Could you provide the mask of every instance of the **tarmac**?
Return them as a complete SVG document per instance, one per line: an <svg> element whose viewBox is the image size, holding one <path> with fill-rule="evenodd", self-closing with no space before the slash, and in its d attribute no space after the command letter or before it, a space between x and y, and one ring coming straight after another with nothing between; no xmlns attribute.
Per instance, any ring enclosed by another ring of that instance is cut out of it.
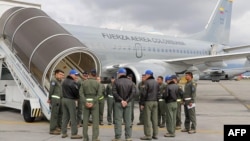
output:
<svg viewBox="0 0 250 141"><path fill-rule="evenodd" d="M197 133L193 134L189 134L185 132L176 131L176 136L167 138L163 136L166 132L166 128L159 128L158 140L162 141L166 140L171 141L224 141L224 125L231 124L250 125L250 80L243 80L239 81L229 80L222 80L219 82L213 82L206 80L199 80L197 87L197 100L196 104L197 124ZM3 107L0 107L0 141L60 141L58 140L66 141L70 141L70 129L68 129L68 133L69 137L65 138L61 138L61 135L49 135L49 123L47 120L39 119L32 123L26 123L20 113L20 111ZM105 110L104 117L104 121L105 125L100 126L100 134L99 139L102 141L111 141L114 137L114 125L107 125L107 119L106 117L107 113ZM133 141L139 141L140 137L144 136L143 127L142 125L135 125L138 121L139 113L139 109L138 103L135 103L135 119L133 127L132 137ZM89 133L90 139L92 134L92 129L89 125ZM82 127L78 128L78 133L82 136ZM184 123L184 111L182 107L182 120ZM124 140L124 126L122 139ZM76 140L83 140L81 139L73 139ZM105 105L106 110L107 105Z"/></svg>

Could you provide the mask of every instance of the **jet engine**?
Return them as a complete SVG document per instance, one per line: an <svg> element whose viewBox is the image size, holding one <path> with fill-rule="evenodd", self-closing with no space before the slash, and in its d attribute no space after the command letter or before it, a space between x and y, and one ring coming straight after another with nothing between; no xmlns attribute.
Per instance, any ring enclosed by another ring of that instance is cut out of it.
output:
<svg viewBox="0 0 250 141"><path fill-rule="evenodd" d="M165 65L149 62L150 63L141 62L139 63L133 63L127 64L123 66L119 66L122 67L123 67L127 70L127 74L132 74L134 76L133 80L137 85L141 80L141 75L145 73L146 70L152 70L154 74L153 75L156 79L158 76L162 76L165 77L167 75L174 75L175 73L176 72L172 69L171 65L169 66L165 63L163 62Z"/></svg>

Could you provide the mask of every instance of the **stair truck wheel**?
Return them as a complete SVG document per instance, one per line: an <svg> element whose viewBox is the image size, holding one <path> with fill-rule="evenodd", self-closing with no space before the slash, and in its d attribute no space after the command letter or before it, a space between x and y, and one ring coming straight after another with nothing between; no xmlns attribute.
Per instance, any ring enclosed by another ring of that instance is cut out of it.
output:
<svg viewBox="0 0 250 141"><path fill-rule="evenodd" d="M24 102L22 111L23 117L26 122L33 122L35 119L35 117L31 117L31 109L30 102L26 100Z"/></svg>

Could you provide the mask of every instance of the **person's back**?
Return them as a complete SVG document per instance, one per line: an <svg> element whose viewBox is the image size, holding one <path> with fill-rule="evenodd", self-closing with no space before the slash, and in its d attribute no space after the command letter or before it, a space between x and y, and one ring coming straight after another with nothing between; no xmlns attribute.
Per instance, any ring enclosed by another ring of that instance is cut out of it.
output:
<svg viewBox="0 0 250 141"><path fill-rule="evenodd" d="M89 78L89 79L84 81L82 84L83 93L88 96L95 98L96 96L95 93L96 95L96 90L98 90L100 86L100 84L96 81L97 80L93 78ZM95 100L97 99L93 99Z"/></svg>
<svg viewBox="0 0 250 141"><path fill-rule="evenodd" d="M105 98L106 94L105 85L101 83L101 77L100 76L95 79L100 83L101 87L101 95L98 100L99 100L99 125L104 125L103 120L104 109L105 103Z"/></svg>
<svg viewBox="0 0 250 141"><path fill-rule="evenodd" d="M113 121L114 124L114 114L113 110L114 106L114 101L113 97L112 88L114 84L115 78L113 77L111 77L111 83L107 85L106 89L107 101L107 107L108 105L107 110L107 117L108 125L111 125Z"/></svg>
<svg viewBox="0 0 250 141"><path fill-rule="evenodd" d="M163 95L163 97L165 100L166 118L167 126L167 130L168 132L163 136L168 137L175 137L176 118L177 110L177 96L179 91L179 87L178 86L173 80L171 76L170 75L165 77L165 82L166 80L167 85L166 89Z"/></svg>
<svg viewBox="0 0 250 141"><path fill-rule="evenodd" d="M129 80L126 76L122 77L121 77L116 80L114 86L115 84L115 88L117 92L118 93L114 93L114 89L113 92L114 98L116 102L121 102L123 99L127 101L128 102L130 102L133 97L133 95L129 95L128 93L132 92L132 87L134 87L133 82Z"/></svg>
<svg viewBox="0 0 250 141"><path fill-rule="evenodd" d="M97 141L99 136L99 98L101 95L102 90L101 89L101 85L96 79L96 71L94 70L92 70L90 74L90 77L82 83L80 91L82 98L84 107L83 110L83 134L84 140L88 141L89 140L88 131L88 122L90 117L90 113L92 116L92 124L93 122L92 129L92 140Z"/></svg>
<svg viewBox="0 0 250 141"><path fill-rule="evenodd" d="M165 97L166 103L172 102L177 100L177 96L178 96L179 89L178 85L173 82L169 83L167 86L167 90L166 88L168 95Z"/></svg>
<svg viewBox="0 0 250 141"><path fill-rule="evenodd" d="M181 81L176 77L178 76L175 75L170 76L172 77L173 81L177 84L179 88L178 87L177 101L176 99L177 103L177 107L176 122L176 130L177 130L181 129L181 125L182 123L181 118L182 120L181 115L181 109L183 101L182 102L183 96L183 88L182 84L178 83Z"/></svg>
<svg viewBox="0 0 250 141"><path fill-rule="evenodd" d="M112 88L112 92L114 97L115 103L114 109L115 113L115 139L111 140L114 141L120 141L122 132L121 130L122 120L123 119L125 123L125 137L127 141L131 141L132 132L131 119L131 106L132 108L131 102L134 97L135 89L133 82L126 77L126 71L124 68L120 68L118 71L118 79L115 80Z"/></svg>
<svg viewBox="0 0 250 141"><path fill-rule="evenodd" d="M143 109L140 108L142 104L141 105L142 98L143 100L142 93L144 88L144 84L146 77L145 79L145 74L142 74L141 77L141 82L138 83L138 92L139 106L139 112L140 110L139 119L139 123L138 121L137 125L143 125L144 124Z"/></svg>

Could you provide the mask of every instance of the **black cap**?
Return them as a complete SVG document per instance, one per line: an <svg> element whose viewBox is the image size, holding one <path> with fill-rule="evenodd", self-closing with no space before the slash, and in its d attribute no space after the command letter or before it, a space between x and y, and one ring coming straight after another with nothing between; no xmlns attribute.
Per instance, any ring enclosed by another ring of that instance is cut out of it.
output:
<svg viewBox="0 0 250 141"><path fill-rule="evenodd" d="M89 72L85 71L81 73L84 75L87 75L88 73Z"/></svg>
<svg viewBox="0 0 250 141"><path fill-rule="evenodd" d="M91 74L96 74L96 69L91 69Z"/></svg>
<svg viewBox="0 0 250 141"><path fill-rule="evenodd" d="M176 75L172 75L171 78L173 79L177 79L177 76Z"/></svg>

